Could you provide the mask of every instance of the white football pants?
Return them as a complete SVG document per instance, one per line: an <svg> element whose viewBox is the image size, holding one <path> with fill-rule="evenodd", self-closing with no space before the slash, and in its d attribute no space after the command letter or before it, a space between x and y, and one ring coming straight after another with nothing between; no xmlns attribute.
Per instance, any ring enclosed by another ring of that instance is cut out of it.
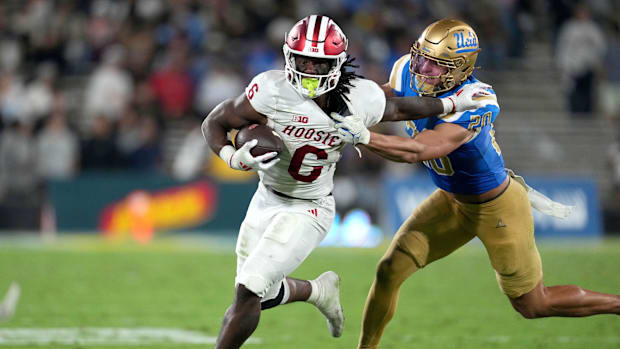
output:
<svg viewBox="0 0 620 349"><path fill-rule="evenodd" d="M290 199L279 196L268 189L260 182L256 191L250 203L244 220L241 225L236 247L237 261L237 269L236 284L242 284L248 289L263 299L268 300L276 297L283 279L294 271L320 243L327 234L333 222L335 214L335 203L332 195L314 200Z"/></svg>

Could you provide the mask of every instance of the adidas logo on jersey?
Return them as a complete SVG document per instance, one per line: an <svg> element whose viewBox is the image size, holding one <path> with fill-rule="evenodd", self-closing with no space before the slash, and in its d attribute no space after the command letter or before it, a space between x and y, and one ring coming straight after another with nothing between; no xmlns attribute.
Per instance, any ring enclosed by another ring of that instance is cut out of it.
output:
<svg viewBox="0 0 620 349"><path fill-rule="evenodd" d="M316 217L318 217L318 210L316 209L310 209L307 211Z"/></svg>
<svg viewBox="0 0 620 349"><path fill-rule="evenodd" d="M496 228L500 228L505 227L507 226L503 223L501 219L500 219L497 224Z"/></svg>

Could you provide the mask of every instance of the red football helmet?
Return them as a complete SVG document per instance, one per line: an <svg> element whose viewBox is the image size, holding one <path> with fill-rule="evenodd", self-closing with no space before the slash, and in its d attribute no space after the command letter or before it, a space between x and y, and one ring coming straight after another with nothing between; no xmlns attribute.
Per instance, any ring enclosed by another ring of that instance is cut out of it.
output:
<svg viewBox="0 0 620 349"><path fill-rule="evenodd" d="M286 34L283 48L285 59L285 70L287 81L304 96L315 98L335 88L341 74L340 70L346 59L346 51L348 44L347 38L337 24L327 16L311 15L296 23L290 31ZM297 70L295 60L296 55L334 60L328 73L324 75L307 74ZM303 81L305 79L313 79L309 82Z"/></svg>

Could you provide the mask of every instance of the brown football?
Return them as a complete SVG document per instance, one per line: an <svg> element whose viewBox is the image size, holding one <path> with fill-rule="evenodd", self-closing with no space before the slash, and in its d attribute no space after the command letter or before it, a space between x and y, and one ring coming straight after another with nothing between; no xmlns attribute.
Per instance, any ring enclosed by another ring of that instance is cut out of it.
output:
<svg viewBox="0 0 620 349"><path fill-rule="evenodd" d="M257 139L258 141L257 145L251 149L250 153L255 157L267 153L276 151L279 155L284 148L284 143L277 133L266 125L258 124L251 124L240 129L236 135L234 144L237 149L241 148L245 143L253 139Z"/></svg>

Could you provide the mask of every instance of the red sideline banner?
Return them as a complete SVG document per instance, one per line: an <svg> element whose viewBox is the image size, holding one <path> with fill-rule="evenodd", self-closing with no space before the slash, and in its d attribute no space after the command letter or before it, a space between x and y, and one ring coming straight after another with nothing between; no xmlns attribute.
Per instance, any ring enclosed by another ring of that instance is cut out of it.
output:
<svg viewBox="0 0 620 349"><path fill-rule="evenodd" d="M98 227L104 234L112 236L120 234L131 233L135 236L141 236L146 240L150 239L154 231L181 229L198 225L209 221L213 216L217 202L217 188L204 180L192 183L156 191L137 190L129 193L122 199L107 205L100 213Z"/></svg>

